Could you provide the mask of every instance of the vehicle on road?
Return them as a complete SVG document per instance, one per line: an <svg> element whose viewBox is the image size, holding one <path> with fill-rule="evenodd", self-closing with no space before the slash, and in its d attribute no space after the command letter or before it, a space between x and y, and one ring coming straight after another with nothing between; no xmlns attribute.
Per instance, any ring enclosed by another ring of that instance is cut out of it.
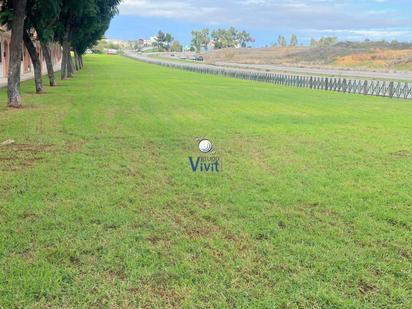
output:
<svg viewBox="0 0 412 309"><path fill-rule="evenodd" d="M204 61L204 58L203 57L198 55L199 56L193 55L195 56L190 57L190 60L195 61Z"/></svg>

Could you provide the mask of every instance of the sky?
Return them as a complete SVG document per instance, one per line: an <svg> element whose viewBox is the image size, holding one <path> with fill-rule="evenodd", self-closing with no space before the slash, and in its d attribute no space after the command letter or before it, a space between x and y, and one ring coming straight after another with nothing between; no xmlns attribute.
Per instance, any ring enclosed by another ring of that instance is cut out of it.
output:
<svg viewBox="0 0 412 309"><path fill-rule="evenodd" d="M207 27L212 30L217 28L234 26L239 30L247 30L255 40L254 47L260 47L270 45L276 41L278 35L281 34L289 38L293 32L298 36L300 44L308 44L311 38L317 39L323 36L336 36L341 40L395 40L412 42L412 0L352 0L342 1L320 0L286 0L282 1L272 0L124 0L119 7L119 14L112 21L106 37L114 39L134 40L140 38L148 38L154 35L160 30L169 32L184 45L190 45L191 31Z"/></svg>

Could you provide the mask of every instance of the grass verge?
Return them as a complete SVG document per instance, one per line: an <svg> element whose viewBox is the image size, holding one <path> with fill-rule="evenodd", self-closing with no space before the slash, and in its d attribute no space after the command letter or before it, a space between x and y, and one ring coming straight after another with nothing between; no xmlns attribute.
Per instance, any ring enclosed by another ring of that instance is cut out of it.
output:
<svg viewBox="0 0 412 309"><path fill-rule="evenodd" d="M300 89L180 71L141 63L116 56L87 56L85 70L42 95L34 95L32 82L23 83L23 98L27 108L20 110L0 109L0 140L15 139L17 144L0 148L0 307L194 307L391 307L411 306L412 206L412 106L410 101ZM205 174L192 172L187 158L198 154L194 137L211 138L224 165L223 173ZM0 91L1 101L5 107L5 90Z"/></svg>

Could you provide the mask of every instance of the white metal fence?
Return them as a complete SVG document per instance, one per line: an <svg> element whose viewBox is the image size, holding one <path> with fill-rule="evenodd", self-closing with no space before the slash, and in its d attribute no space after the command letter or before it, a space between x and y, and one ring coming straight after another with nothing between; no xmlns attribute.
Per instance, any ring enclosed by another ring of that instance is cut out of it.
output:
<svg viewBox="0 0 412 309"><path fill-rule="evenodd" d="M290 86L297 87L349 93L395 98L412 99L412 84L405 82L384 81L374 80L367 80L311 76L287 74L280 74L264 72L251 71L198 64L189 64L155 59L143 56L142 57L125 54L127 57L139 60L147 63L160 65L162 66L207 74L219 75L243 79Z"/></svg>

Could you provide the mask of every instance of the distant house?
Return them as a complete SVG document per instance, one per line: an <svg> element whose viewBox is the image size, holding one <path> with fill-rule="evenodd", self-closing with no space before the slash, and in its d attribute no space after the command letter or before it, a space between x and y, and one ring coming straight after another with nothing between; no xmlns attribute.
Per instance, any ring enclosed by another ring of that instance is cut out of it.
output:
<svg viewBox="0 0 412 309"><path fill-rule="evenodd" d="M137 47L140 48L144 47L145 43L145 40L143 39L138 39L136 42Z"/></svg>
<svg viewBox="0 0 412 309"><path fill-rule="evenodd" d="M206 51L210 51L215 49L215 42L214 40L210 40L207 46L207 47Z"/></svg>
<svg viewBox="0 0 412 309"><path fill-rule="evenodd" d="M107 39L106 42L110 45L115 46L119 48L127 48L129 46L129 42L128 41L112 39Z"/></svg>
<svg viewBox="0 0 412 309"><path fill-rule="evenodd" d="M147 39L141 38L135 41L132 41L130 45L134 48L140 50L149 49L153 47L154 45L155 40L151 38L152 39Z"/></svg>
<svg viewBox="0 0 412 309"><path fill-rule="evenodd" d="M114 55L118 54L118 51L115 49L106 49L105 52L106 50L106 54L110 55Z"/></svg>

